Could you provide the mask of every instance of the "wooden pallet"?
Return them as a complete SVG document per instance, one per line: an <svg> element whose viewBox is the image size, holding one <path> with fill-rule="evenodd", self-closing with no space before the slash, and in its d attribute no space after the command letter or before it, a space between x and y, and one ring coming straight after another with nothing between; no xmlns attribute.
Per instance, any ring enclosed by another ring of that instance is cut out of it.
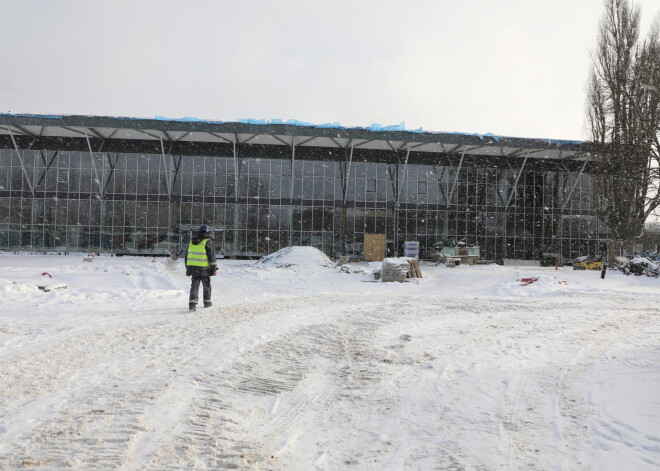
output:
<svg viewBox="0 0 660 471"><path fill-rule="evenodd" d="M408 272L408 278L421 278L423 277L421 271L419 263L419 261L414 259L409 259L408 262L410 266Z"/></svg>

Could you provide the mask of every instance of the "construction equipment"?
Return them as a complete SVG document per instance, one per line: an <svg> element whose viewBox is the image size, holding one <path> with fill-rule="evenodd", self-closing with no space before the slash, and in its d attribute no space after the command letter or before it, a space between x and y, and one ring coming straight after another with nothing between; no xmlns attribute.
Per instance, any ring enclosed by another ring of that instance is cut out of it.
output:
<svg viewBox="0 0 660 471"><path fill-rule="evenodd" d="M588 256L581 256L574 259L573 264L573 270L602 270L603 262L599 260L595 260Z"/></svg>
<svg viewBox="0 0 660 471"><path fill-rule="evenodd" d="M468 246L463 242L459 242L454 246L446 246L449 244L444 244L444 247L440 247L440 243L435 244L436 256L435 256L437 263L442 263L450 267L452 267L460 264L475 265L479 259L480 255L480 246Z"/></svg>

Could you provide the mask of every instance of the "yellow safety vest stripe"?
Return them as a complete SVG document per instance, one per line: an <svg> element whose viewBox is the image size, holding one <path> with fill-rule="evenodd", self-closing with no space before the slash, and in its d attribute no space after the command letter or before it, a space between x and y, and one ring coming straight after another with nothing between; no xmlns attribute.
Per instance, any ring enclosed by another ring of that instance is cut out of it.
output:
<svg viewBox="0 0 660 471"><path fill-rule="evenodd" d="M206 244L209 239L204 239L198 244L194 244L190 240L188 248L188 253L186 263L187 266L208 267L210 266L207 255L205 249Z"/></svg>

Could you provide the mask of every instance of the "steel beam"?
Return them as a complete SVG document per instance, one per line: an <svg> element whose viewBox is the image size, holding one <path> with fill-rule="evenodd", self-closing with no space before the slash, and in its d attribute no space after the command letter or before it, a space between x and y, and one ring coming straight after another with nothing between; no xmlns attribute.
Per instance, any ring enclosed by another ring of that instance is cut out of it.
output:
<svg viewBox="0 0 660 471"><path fill-rule="evenodd" d="M106 153L107 161L108 161L108 165L110 169L109 173L107 174L107 178L104 177L105 181L104 182L104 195L112 176L113 176L117 161L117 155L115 152L115 160L114 165L110 157L110 153Z"/></svg>
<svg viewBox="0 0 660 471"><path fill-rule="evenodd" d="M164 147L164 142L161 136L160 142L161 146L161 161L163 162L163 166L165 171L166 182L168 195L168 198L171 198L172 194L172 178L170 166L169 167Z"/></svg>
<svg viewBox="0 0 660 471"><path fill-rule="evenodd" d="M273 135L269 137L271 137L282 143L284 145L289 147L292 145L279 137L280 136Z"/></svg>
<svg viewBox="0 0 660 471"><path fill-rule="evenodd" d="M86 128L88 129L90 133L94 134L95 136L103 141L106 139L104 135L103 137L103 134L93 128Z"/></svg>
<svg viewBox="0 0 660 471"><path fill-rule="evenodd" d="M290 169L290 193L289 197L291 201L293 199L294 187L294 170L295 158L296 140L296 136L292 136L292 149Z"/></svg>
<svg viewBox="0 0 660 471"><path fill-rule="evenodd" d="M346 207L349 179L350 179L350 173L353 155L354 147L352 144L347 165L346 163L344 169L341 175L342 177L342 209L341 232L341 254L346 255L347 242L346 231L347 208Z"/></svg>
<svg viewBox="0 0 660 471"><path fill-rule="evenodd" d="M86 135L86 132L82 132L76 129L70 128L72 127L65 126L61 126L62 129L65 129L72 132L82 135Z"/></svg>
<svg viewBox="0 0 660 471"><path fill-rule="evenodd" d="M90 156L93 169L94 170L95 178L99 188L99 194L102 195L104 194L104 190L101 176L100 176L95 160L93 151L91 146L91 142L87 133L87 131L85 128L85 136L88 146Z"/></svg>
<svg viewBox="0 0 660 471"><path fill-rule="evenodd" d="M528 154L526 154L522 165L517 175L512 189L505 207L505 212L509 208L511 201L516 191L518 182L526 164L527 160L529 156L529 152Z"/></svg>
<svg viewBox="0 0 660 471"><path fill-rule="evenodd" d="M463 150L456 173L456 174L452 188L449 194L449 197L447 203L448 205L451 204L451 200L457 184L458 178L462 165L465 153L465 150Z"/></svg>
<svg viewBox="0 0 660 471"><path fill-rule="evenodd" d="M238 195L239 173L240 166L239 166L237 145L238 141L238 135L234 134L233 150L234 164L235 174L234 178L235 182L234 195L236 198Z"/></svg>
<svg viewBox="0 0 660 471"><path fill-rule="evenodd" d="M257 137L259 135L257 134L253 134L245 140L241 142L239 140L239 144L245 144L249 142L251 140ZM237 139L238 141L238 136Z"/></svg>
<svg viewBox="0 0 660 471"><path fill-rule="evenodd" d="M414 145L414 143L406 141L402 141L402 143L398 148L394 148L391 141L387 140L386 142L387 142L391 149L395 152L397 152L404 149L405 148L409 151L414 148L418 147L421 144Z"/></svg>
<svg viewBox="0 0 660 471"><path fill-rule="evenodd" d="M358 144L352 145L353 147L357 148L368 143L373 141L375 139L367 139Z"/></svg>
<svg viewBox="0 0 660 471"><path fill-rule="evenodd" d="M291 156L290 175L290 188L289 199L291 203L293 199L295 178L294 166L295 162L296 137L295 134L292 138L292 142L291 146L292 150ZM294 231L293 224L293 207L292 203L289 207L289 246L293 246L293 235Z"/></svg>
<svg viewBox="0 0 660 471"><path fill-rule="evenodd" d="M103 136L100 132L95 130L92 128L86 128L86 130L88 130L95 136L101 140L101 143L97 152L101 152L105 144L106 140L105 136Z"/></svg>
<svg viewBox="0 0 660 471"><path fill-rule="evenodd" d="M348 183L350 178L350 174L353 156L354 147L352 145L351 147L348 163L345 174L344 178L343 193L343 203L344 207L345 207L347 200L348 187Z"/></svg>
<svg viewBox="0 0 660 471"><path fill-rule="evenodd" d="M409 143L409 148L412 149L414 149L425 145L428 143L417 143L415 144Z"/></svg>
<svg viewBox="0 0 660 471"><path fill-rule="evenodd" d="M301 146L314 140L318 138L315 136L316 137L311 137L301 142L299 142L295 145ZM294 140L295 142L295 137L297 136L294 136Z"/></svg>
<svg viewBox="0 0 660 471"><path fill-rule="evenodd" d="M156 134L153 134L144 130L135 128L137 129L132 129L155 139L160 139L160 136ZM165 130L164 132L166 132Z"/></svg>
<svg viewBox="0 0 660 471"><path fill-rule="evenodd" d="M59 152L60 151L55 151L53 156L48 163L42 152L40 150L40 154L44 163L45 167L44 171L41 176L38 182L36 183L35 188L38 188L41 184L45 178L45 176L47 172L51 167L53 163Z"/></svg>
<svg viewBox="0 0 660 471"><path fill-rule="evenodd" d="M23 127L18 125L14 125L15 128L19 130L24 134L29 136L35 138L39 137L39 135L32 133L34 132L29 131Z"/></svg>
<svg viewBox="0 0 660 471"><path fill-rule="evenodd" d="M342 148L345 146L343 146L332 137L329 137L330 140L336 144L338 148Z"/></svg>
<svg viewBox="0 0 660 471"><path fill-rule="evenodd" d="M450 154L454 153L464 145L461 144L459 144L455 146L448 151L445 152L446 154ZM444 150L444 144L441 144L443 148Z"/></svg>
<svg viewBox="0 0 660 471"><path fill-rule="evenodd" d="M213 132L207 131L206 133L220 139L226 143L231 143L233 142L223 137L218 134Z"/></svg>
<svg viewBox="0 0 660 471"><path fill-rule="evenodd" d="M176 139L173 140L173 142L178 142L182 140L184 138L193 133L189 131L187 132L186 132Z"/></svg>
<svg viewBox="0 0 660 471"><path fill-rule="evenodd" d="M238 142L238 135L234 134L233 150L234 168L235 172L234 177L234 195L235 201L238 201L239 171L240 167L238 159L238 150L237 146ZM233 213L233 229L234 251L237 252L238 236L238 212L236 207Z"/></svg>
<svg viewBox="0 0 660 471"><path fill-rule="evenodd" d="M520 148L519 148L513 151L508 154L504 155L502 150L503 157L510 158L515 157L524 152L524 149Z"/></svg>
<svg viewBox="0 0 660 471"><path fill-rule="evenodd" d="M585 161L578 175L573 184L569 193L564 202L561 209L561 213L563 213L579 181L580 177L583 173L586 167L588 162L586 161Z"/></svg>
<svg viewBox="0 0 660 471"><path fill-rule="evenodd" d="M445 198L446 204L449 204L449 201L447 199L447 195L444 190L443 186L441 182L442 177L443 177L447 167L443 166L441 172L438 172L437 166L433 164L433 170L434 168L437 178L438 188L443 197Z"/></svg>
<svg viewBox="0 0 660 471"><path fill-rule="evenodd" d="M26 179L28 186L33 197L34 197L34 189L26 168L24 162L23 158L20 152L15 139L12 131L11 126L8 126L9 133L20 163L22 171Z"/></svg>

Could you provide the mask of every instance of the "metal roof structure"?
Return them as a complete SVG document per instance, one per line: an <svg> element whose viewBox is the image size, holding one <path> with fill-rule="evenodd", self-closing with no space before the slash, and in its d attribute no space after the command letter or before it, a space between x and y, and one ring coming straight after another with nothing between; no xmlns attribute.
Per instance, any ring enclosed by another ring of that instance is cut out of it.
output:
<svg viewBox="0 0 660 471"><path fill-rule="evenodd" d="M317 148L386 151L398 153L455 154L502 158L558 159L564 161L588 161L592 160L584 142L504 137L461 133L427 132L400 130L383 130L377 131L367 128L349 128L324 126L243 122L219 122L188 119L179 120L126 118L72 115L68 116L0 114L0 139L12 138L14 147L17 139L22 140L82 139L101 143L97 152L102 151L103 144L115 141L151 142L158 146L178 144L201 145L239 145L274 146L303 149L307 147Z"/></svg>

